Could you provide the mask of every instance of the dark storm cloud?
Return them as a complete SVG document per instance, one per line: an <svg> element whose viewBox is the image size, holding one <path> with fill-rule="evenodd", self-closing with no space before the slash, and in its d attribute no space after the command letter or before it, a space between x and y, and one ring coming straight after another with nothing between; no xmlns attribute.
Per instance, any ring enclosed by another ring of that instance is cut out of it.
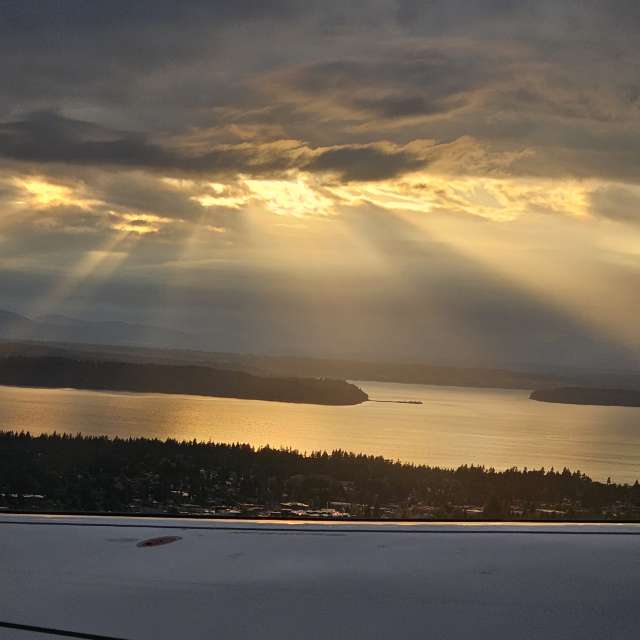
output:
<svg viewBox="0 0 640 640"><path fill-rule="evenodd" d="M31 114L22 120L0 123L0 153L7 158L35 162L65 162L81 164L114 164L135 165L144 164L152 168L171 164L170 154L147 142L142 134L127 134L107 129L91 123L65 118L57 114L45 111Z"/></svg>
<svg viewBox="0 0 640 640"><path fill-rule="evenodd" d="M470 27L483 33L497 33L508 24L512 30L511 35L518 37L525 33L545 34L548 40L561 34L566 38L596 37L595 29L598 25L616 28L629 36L640 22L640 8L635 0L617 0L613 5L605 0L565 0L559 3L548 0L484 0L480 2L469 2L465 0L397 0L395 4L397 21L407 29L451 34L466 33ZM599 38L606 39L603 33Z"/></svg>
<svg viewBox="0 0 640 640"><path fill-rule="evenodd" d="M340 106L354 112L353 117L393 119L444 114L466 105L473 95L473 91L481 87L494 74L491 68L484 68L472 58L466 58L445 53L434 47L427 48L414 45L410 48L401 46L374 60L335 60L324 63L305 65L285 73L280 77L267 77L266 83L276 83L276 88L291 92L300 99L314 97L320 101L326 96Z"/></svg>
<svg viewBox="0 0 640 640"><path fill-rule="evenodd" d="M14 115L40 109L65 109L105 124L137 128L143 130L184 128L196 124L212 108L235 104L242 89L234 78L241 66L247 71L267 63L272 54L262 55L263 63L241 54L246 31L268 32L277 27L286 28L299 12L296 2L200 1L186 3L162 0L131 2L86 2L79 0L40 2L26 0L0 3L0 71L3 77L3 91L0 97L0 111Z"/></svg>
<svg viewBox="0 0 640 640"><path fill-rule="evenodd" d="M33 162L56 162L82 165L136 167L154 170L221 173L238 172L250 167L257 173L286 169L291 163L286 158L275 154L267 158L256 157L253 149L240 147L219 149L195 155L188 155L153 142L144 134L112 130L81 121L66 118L58 114L49 112L41 112L28 115L24 120L0 123L0 155L15 160Z"/></svg>
<svg viewBox="0 0 640 640"><path fill-rule="evenodd" d="M413 161L389 160L390 170L378 171L379 150L369 153L371 170L359 166L365 152L356 147L317 159L276 148L200 146L197 153L166 143L167 134L179 139L210 127L229 132L234 125L248 131L279 131L281 140L297 140L312 152L316 148L392 142L402 146L411 140L429 138L441 143L472 135L483 145L515 150L534 147L537 154L518 164L517 172L526 175L620 176L637 181L639 139L627 155L617 157L607 137L640 128L640 88L635 71L640 60L635 43L640 12L636 2L490 0L486 2L393 0L358 2L200 2L36 2L26 0L0 3L0 68L4 86L0 101L0 147L5 157L30 162L64 162L191 172L270 174L336 161L339 175L367 178L396 175ZM350 169L342 166L348 156L354 161ZM238 142L230 132L223 141Z"/></svg>
<svg viewBox="0 0 640 640"><path fill-rule="evenodd" d="M383 118L391 118L417 116L437 113L447 109L431 103L424 96L416 95L404 96L400 95L388 96L377 99L360 98L353 101L353 105L357 108Z"/></svg>
<svg viewBox="0 0 640 640"><path fill-rule="evenodd" d="M401 150L386 150L380 147L371 147L345 146L322 151L316 155L314 159L303 166L305 170L337 173L344 181L373 181L387 179L405 173L416 170L425 165L425 161L409 152Z"/></svg>
<svg viewBox="0 0 640 640"><path fill-rule="evenodd" d="M88 123L69 119L54 113L38 112L20 121L0 123L0 155L16 161L137 168L167 172L206 174L211 177L235 175L239 173L258 176L282 173L291 169L299 169L315 172L332 172L348 180L379 180L417 169L424 164L424 160L410 151L383 146L345 145L334 148L315 150L296 142L252 144L217 145L195 155L187 149L164 147L150 141L146 135L111 130Z"/></svg>

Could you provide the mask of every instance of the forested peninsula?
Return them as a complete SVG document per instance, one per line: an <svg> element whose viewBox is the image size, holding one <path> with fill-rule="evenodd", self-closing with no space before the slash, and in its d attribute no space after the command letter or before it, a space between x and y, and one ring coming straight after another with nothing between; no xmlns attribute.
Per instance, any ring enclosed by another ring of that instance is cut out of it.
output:
<svg viewBox="0 0 640 640"><path fill-rule="evenodd" d="M304 378L259 376L245 372L213 368L195 365L181 365L90 360L83 360L60 357L19 357L0 358L0 385L53 388L197 395L327 405L354 405L368 400L368 395L356 386L343 380L320 378Z"/></svg>

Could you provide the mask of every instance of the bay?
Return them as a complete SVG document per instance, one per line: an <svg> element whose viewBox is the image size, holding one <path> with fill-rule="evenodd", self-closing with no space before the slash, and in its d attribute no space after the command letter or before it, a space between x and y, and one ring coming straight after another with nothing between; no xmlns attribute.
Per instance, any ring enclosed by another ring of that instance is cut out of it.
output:
<svg viewBox="0 0 640 640"><path fill-rule="evenodd" d="M339 407L176 395L119 393L72 390L0 387L0 429L27 430L34 434L61 432L127 437L133 436L239 442L260 446L288 447L303 451L343 449L432 466L453 467L463 464L480 464L498 469L512 467L578 469L596 479L630 483L640 477L640 408L581 406L543 403L528 400L529 391L451 387L371 382L356 382L374 400L415 400L424 404L405 404L370 402L355 406Z"/></svg>

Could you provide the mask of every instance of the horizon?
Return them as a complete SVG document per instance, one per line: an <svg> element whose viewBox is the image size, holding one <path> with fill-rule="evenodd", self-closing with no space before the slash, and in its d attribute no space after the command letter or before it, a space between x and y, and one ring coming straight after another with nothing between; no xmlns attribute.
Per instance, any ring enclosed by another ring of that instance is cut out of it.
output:
<svg viewBox="0 0 640 640"><path fill-rule="evenodd" d="M302 361L309 360L404 366L417 366L438 369L500 370L518 372L558 373L562 372L640 374L640 368L633 365L628 367L596 366L575 366L559 364L543 364L528 362L508 362L501 365L478 362L457 362L451 359L429 360L423 358L411 359L407 357L380 357L346 353L334 357L314 352L258 351L253 352L209 349L200 342L202 338L197 332L189 333L163 326L142 324L124 320L100 319L86 319L58 314L49 314L31 318L12 309L0 309L0 344L18 347L22 345L39 345L44 349L66 348L80 352L92 348L98 351L115 349L128 351L132 354L138 352L190 353L214 356L231 356L298 360ZM146 334L137 342L125 333L120 339L104 340L102 335L98 335L95 340L83 339L72 332L65 340L60 338L42 337L42 326L22 330L19 325L10 324L5 327L1 324L3 314L9 314L19 320L25 320L46 326L65 327L120 325L125 329L135 329L167 331L154 340ZM189 345L171 344L171 333L194 342Z"/></svg>

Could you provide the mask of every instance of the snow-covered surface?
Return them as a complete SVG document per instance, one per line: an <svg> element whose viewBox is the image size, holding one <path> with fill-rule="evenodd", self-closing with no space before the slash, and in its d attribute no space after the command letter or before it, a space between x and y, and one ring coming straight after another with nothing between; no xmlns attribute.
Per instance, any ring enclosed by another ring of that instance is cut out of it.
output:
<svg viewBox="0 0 640 640"><path fill-rule="evenodd" d="M234 638L469 638L636 639L640 628L640 525L391 524L304 523L116 518L14 516L0 514L0 622L9 622L131 639ZM22 639L55 637L0 628L0 638ZM138 547L138 542L160 536L180 536L179 540L162 546Z"/></svg>

